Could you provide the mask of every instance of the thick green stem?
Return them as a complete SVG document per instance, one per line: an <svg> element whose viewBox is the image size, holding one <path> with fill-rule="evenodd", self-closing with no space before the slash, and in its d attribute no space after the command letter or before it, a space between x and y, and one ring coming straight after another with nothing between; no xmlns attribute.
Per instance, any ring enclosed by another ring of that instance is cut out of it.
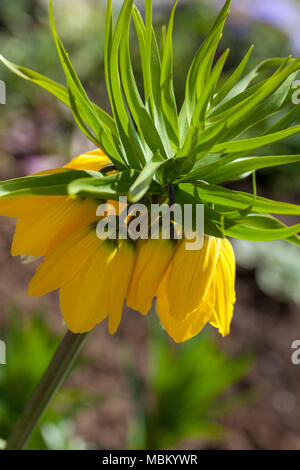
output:
<svg viewBox="0 0 300 470"><path fill-rule="evenodd" d="M51 399L62 383L79 353L86 339L88 334L75 334L68 331L63 338L50 363L41 381L35 390L7 441L6 450L19 450L23 449L28 439L38 423L41 416L49 404Z"/></svg>

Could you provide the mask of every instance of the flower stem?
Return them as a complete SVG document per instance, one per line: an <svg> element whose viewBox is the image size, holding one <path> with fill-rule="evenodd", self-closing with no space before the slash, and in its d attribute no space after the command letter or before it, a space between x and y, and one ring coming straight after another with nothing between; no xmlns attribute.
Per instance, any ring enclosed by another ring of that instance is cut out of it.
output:
<svg viewBox="0 0 300 470"><path fill-rule="evenodd" d="M41 381L35 390L7 441L6 450L19 450L23 449L28 439L38 423L41 416L49 404L51 399L62 383L78 355L88 335L87 333L83 334L75 334L68 331L63 338L50 363Z"/></svg>

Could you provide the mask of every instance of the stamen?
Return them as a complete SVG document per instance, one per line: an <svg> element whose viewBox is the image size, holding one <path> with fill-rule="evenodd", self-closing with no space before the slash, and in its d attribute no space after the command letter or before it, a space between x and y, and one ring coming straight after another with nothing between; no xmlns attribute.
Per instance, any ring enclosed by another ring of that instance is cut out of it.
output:
<svg viewBox="0 0 300 470"><path fill-rule="evenodd" d="M169 202L169 207L172 207L175 203L175 189L173 184L172 183L168 183ZM174 221L172 220L170 220L170 238L171 240L175 240L175 232Z"/></svg>
<svg viewBox="0 0 300 470"><path fill-rule="evenodd" d="M102 168L99 172L103 174L107 174L108 172L116 170L116 169L115 165L111 164L109 164Z"/></svg>
<svg viewBox="0 0 300 470"><path fill-rule="evenodd" d="M168 183L169 202L169 207L173 206L175 203L175 192L174 185L170 183Z"/></svg>

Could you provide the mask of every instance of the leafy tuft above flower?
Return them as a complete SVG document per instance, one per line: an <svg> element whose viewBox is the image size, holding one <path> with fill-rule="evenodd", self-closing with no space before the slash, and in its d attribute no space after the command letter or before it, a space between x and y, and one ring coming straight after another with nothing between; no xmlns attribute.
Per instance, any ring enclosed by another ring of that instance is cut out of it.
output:
<svg viewBox="0 0 300 470"><path fill-rule="evenodd" d="M49 8L51 30L66 79L65 87L38 73L17 65L0 56L0 60L17 75L36 84L50 92L71 109L76 123L85 135L108 156L118 172L105 181L97 174L89 173L84 175L77 172L39 177L39 181L26 179L0 185L0 194L16 195L21 190L28 194L40 183L38 194L87 194L91 197L107 196L107 189L111 197L117 199L119 195L127 194L130 202L136 202L146 195L153 196L153 187L163 198L168 199L167 182L176 185L176 203L183 204L188 195L196 202L206 204L206 233L213 236L227 235L245 239L265 240L283 238L299 245L298 226L286 232L284 226L270 214L300 214L298 207L268 201L252 204L249 198L249 211L239 213L239 208L245 209L245 194L238 191L226 192L226 196L221 197L222 189L218 185L227 181L241 179L257 170L300 161L300 154L288 155L256 156L255 151L300 132L300 125L295 125L297 114L291 104L291 86L300 67L300 58L277 58L265 60L246 74L244 73L253 49L252 45L239 65L226 81L219 79L230 50L225 51L215 63L215 56L229 11L230 0L226 1L215 22L195 55L187 75L184 101L179 109L173 82L173 48L172 41L176 2L173 6L163 42L157 39L152 22L152 0L145 1L145 21L132 0L125 0L115 25L113 20L112 1L108 0L107 7L105 45L105 76L112 117L90 100L82 85L56 30L52 0ZM130 31L133 26L136 32L139 46L144 88L142 95L139 91L131 62L130 47ZM259 136L250 138L245 134L259 123L266 122L271 115L279 119Z"/></svg>

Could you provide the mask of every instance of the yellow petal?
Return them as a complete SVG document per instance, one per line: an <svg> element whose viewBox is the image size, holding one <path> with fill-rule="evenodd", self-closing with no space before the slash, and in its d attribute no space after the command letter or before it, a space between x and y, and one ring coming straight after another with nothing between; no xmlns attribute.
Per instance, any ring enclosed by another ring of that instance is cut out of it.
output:
<svg viewBox="0 0 300 470"><path fill-rule="evenodd" d="M112 269L113 265L111 257L114 256L110 244L105 241L98 240L99 245L97 249L94 253L75 275L72 279L62 286L60 290L60 298L61 310L65 321L69 329L75 333L83 333L89 331L97 324L101 322L107 317L109 310L109 295L112 276Z"/></svg>
<svg viewBox="0 0 300 470"><path fill-rule="evenodd" d="M39 198L31 204L26 206L26 212L19 218L12 246L12 255L17 256L25 253L31 256L43 256L55 245L78 228L87 225L96 220L96 214L97 202L92 199L72 199L56 196L45 197L43 201Z"/></svg>
<svg viewBox="0 0 300 470"><path fill-rule="evenodd" d="M166 283L167 275L166 275L159 289L157 297L156 307L159 318L162 325L166 330L169 336L177 343L185 342L198 334L209 320L212 314L212 306L204 302L188 316L188 318L182 321L178 321L170 312L170 304L166 292Z"/></svg>
<svg viewBox="0 0 300 470"><path fill-rule="evenodd" d="M109 311L108 329L111 334L115 333L120 323L124 306L125 299L132 273L134 262L135 253L133 244L129 241L123 240L119 240L115 255L112 261L113 270L110 281Z"/></svg>
<svg viewBox="0 0 300 470"><path fill-rule="evenodd" d="M74 232L52 248L46 255L43 261L38 268L29 285L28 291L28 295L38 297L46 294L61 287L67 282L81 269L83 265L93 254L97 249L99 245L99 240L96 235L95 227L88 226L79 229Z"/></svg>
<svg viewBox="0 0 300 470"><path fill-rule="evenodd" d="M215 292L214 308L211 320L210 321L213 326L219 329L220 334L224 336L228 335L230 331L230 324L232 319L235 300L235 272L236 268L235 263L235 256L231 245L228 240L224 240L222 246L214 277L212 284L212 288Z"/></svg>
<svg viewBox="0 0 300 470"><path fill-rule="evenodd" d="M92 151L91 151L81 155L73 159L63 167L66 168L81 170L86 170L99 171L112 162L110 160L103 151L97 149Z"/></svg>
<svg viewBox="0 0 300 470"><path fill-rule="evenodd" d="M207 293L214 274L220 250L221 240L214 237L205 237L204 244L200 250L191 251L186 249L186 241L183 239L180 243L174 255L166 285L166 293L170 306L171 315L177 320L182 321L186 319L190 313L199 307L203 301Z"/></svg>
<svg viewBox="0 0 300 470"><path fill-rule="evenodd" d="M0 216L5 216L14 218L23 216L28 213L33 212L47 203L51 198L47 196L22 196L18 197L0 197ZM65 199L63 196L54 197L59 199Z"/></svg>
<svg viewBox="0 0 300 470"><path fill-rule="evenodd" d="M138 240L137 244L135 261L133 273L126 299L127 305L134 310L136 310L145 315L147 314L151 307L152 301L156 294L158 287L171 260L174 252L174 245L172 241L163 239L153 240Z"/></svg>

